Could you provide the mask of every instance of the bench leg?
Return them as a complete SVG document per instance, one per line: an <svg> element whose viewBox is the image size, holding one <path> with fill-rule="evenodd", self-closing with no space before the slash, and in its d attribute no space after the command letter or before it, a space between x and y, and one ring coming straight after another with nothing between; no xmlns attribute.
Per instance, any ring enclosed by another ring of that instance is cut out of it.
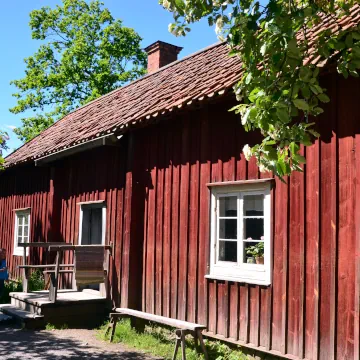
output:
<svg viewBox="0 0 360 360"><path fill-rule="evenodd" d="M113 319L110 319L110 321L108 325L107 326L105 333L105 340L107 336L108 336L109 332L112 327Z"/></svg>
<svg viewBox="0 0 360 360"><path fill-rule="evenodd" d="M202 351L205 357L205 360L208 360L208 356L206 348L203 340L202 333L200 330L197 330L197 336L199 340Z"/></svg>
<svg viewBox="0 0 360 360"><path fill-rule="evenodd" d="M190 333L192 334L194 339L195 347L197 349L199 344L198 341L197 331L194 331Z"/></svg>
<svg viewBox="0 0 360 360"><path fill-rule="evenodd" d="M183 331L181 331L181 339L182 355L182 360L186 360L186 353L185 349L186 345L185 340L185 332Z"/></svg>
<svg viewBox="0 0 360 360"><path fill-rule="evenodd" d="M177 332L179 332L177 329L176 334L176 340L174 352L172 360L176 360L176 358L179 346L180 346L181 341L181 337L179 333Z"/></svg>
<svg viewBox="0 0 360 360"><path fill-rule="evenodd" d="M112 328L111 331L110 342L112 342L114 337L117 323L118 319L116 316L113 320Z"/></svg>

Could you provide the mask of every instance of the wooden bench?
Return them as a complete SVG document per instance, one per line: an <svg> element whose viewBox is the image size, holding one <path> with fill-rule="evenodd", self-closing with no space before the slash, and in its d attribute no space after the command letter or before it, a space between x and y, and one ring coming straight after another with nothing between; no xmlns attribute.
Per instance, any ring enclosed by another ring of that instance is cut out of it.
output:
<svg viewBox="0 0 360 360"><path fill-rule="evenodd" d="M186 360L185 347L185 335L190 334L194 337L196 348L199 343L206 360L208 360L207 352L203 341L202 332L207 327L198 324L157 315L126 308L116 308L114 313L110 313L110 322L106 331L106 335L108 334L111 328L110 342L112 342L114 337L117 321L122 318L135 318L157 323L176 328L176 340L173 360L175 360L180 344L182 349L182 359Z"/></svg>

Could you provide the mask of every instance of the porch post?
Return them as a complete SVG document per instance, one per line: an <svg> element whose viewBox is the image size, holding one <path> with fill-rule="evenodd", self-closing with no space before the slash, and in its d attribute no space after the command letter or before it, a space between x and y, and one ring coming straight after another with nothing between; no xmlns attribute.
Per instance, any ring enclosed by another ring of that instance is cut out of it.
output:
<svg viewBox="0 0 360 360"><path fill-rule="evenodd" d="M23 292L28 293L28 269L24 268L23 271ZM23 249L23 265L25 266L27 265L26 246L24 246Z"/></svg>

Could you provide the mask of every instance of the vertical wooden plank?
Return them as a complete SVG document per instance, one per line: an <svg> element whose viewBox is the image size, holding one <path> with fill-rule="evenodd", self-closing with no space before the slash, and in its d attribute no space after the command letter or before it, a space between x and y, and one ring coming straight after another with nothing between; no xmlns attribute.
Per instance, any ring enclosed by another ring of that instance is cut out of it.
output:
<svg viewBox="0 0 360 360"><path fill-rule="evenodd" d="M200 201L199 224L199 233L198 272L198 301L197 305L198 309L198 323L207 325L208 301L207 302L208 294L208 283L204 276L210 271L207 267L208 256L210 249L210 236L209 232L210 222L209 216L210 200L210 192L206 185L210 180L211 165L210 158L210 134L208 112L208 107L201 112L201 125L200 172Z"/></svg>
<svg viewBox="0 0 360 360"><path fill-rule="evenodd" d="M215 280L209 280L208 285L208 330L214 334L216 334L217 330L217 311L218 307L217 286L217 281Z"/></svg>
<svg viewBox="0 0 360 360"><path fill-rule="evenodd" d="M163 255L164 260L163 275L163 300L164 316L171 317L171 270L173 263L173 259L171 255L171 240L172 216L171 212L172 206L172 166L173 168L172 159L173 133L172 127L168 125L166 135L165 166L164 205L164 231L163 235L164 237L163 244L164 248Z"/></svg>
<svg viewBox="0 0 360 360"><path fill-rule="evenodd" d="M187 294L188 288L187 284L188 268L188 260L187 256L188 252L188 242L189 220L189 213L188 209L189 205L189 186L190 174L189 157L190 143L189 120L186 116L183 121L182 134L182 145L181 152L182 156L181 167L180 190L180 206L179 255L179 272L178 295L178 318L182 320L186 320L187 304Z"/></svg>
<svg viewBox="0 0 360 360"><path fill-rule="evenodd" d="M259 336L259 345L264 347L268 352L271 348L271 339L272 317L272 286L267 286L265 287L260 287L260 303ZM273 186L270 192L271 200L270 232L271 234L271 252L272 256L271 261L272 267L274 262L273 256L274 252L274 220L275 198L274 196L275 190ZM260 179L266 179L273 178L273 174L268 172L264 173L260 173Z"/></svg>
<svg viewBox="0 0 360 360"><path fill-rule="evenodd" d="M335 325L334 329L335 345L335 358L346 359L354 359L354 349L355 295L355 268L356 238L355 225L360 219L354 218L356 207L355 202L360 200L355 198L356 192L356 172L355 149L354 130L360 120L358 112L354 111L353 106L358 100L359 87L357 80L353 79L344 80L343 78L338 78L337 94L338 104L337 109L338 115L337 119L338 153L338 184L339 188L338 197L338 243L334 242L335 268L336 284L333 284L335 301L333 305L335 313Z"/></svg>
<svg viewBox="0 0 360 360"><path fill-rule="evenodd" d="M282 260L281 258L283 264L282 269L282 286L281 309L281 339L280 350L282 354L286 354L287 352L288 321L288 282L289 278L288 277L289 245L288 243L289 239L289 228L288 224L289 220L289 205L291 200L290 197L289 188L290 178L287 178L286 180L288 184L286 188L287 195L285 204L284 199L279 199L283 203L279 206L283 206L286 208L286 212L283 220L285 222L284 231L282 241Z"/></svg>
<svg viewBox="0 0 360 360"><path fill-rule="evenodd" d="M191 115L190 134L191 141L190 160L190 174L189 205L189 233L188 264L188 276L187 280L188 284L187 307L187 321L196 322L197 314L198 278L198 258L199 236L199 194L200 172L200 154L201 124L198 119L199 115L197 111Z"/></svg>
<svg viewBox="0 0 360 360"><path fill-rule="evenodd" d="M122 262L123 236L124 205L125 185L125 156L124 152L120 152L119 161L117 165L118 172L117 183L118 190L117 195L117 203L116 224L116 235L115 258L115 263L117 278L117 287L118 295L116 303L120 306L122 302L122 273L123 275L122 267L123 263Z"/></svg>
<svg viewBox="0 0 360 360"><path fill-rule="evenodd" d="M144 170L143 174L144 190L144 228L143 226L144 239L143 248L144 246L143 257L142 294L142 311L147 312L148 307L147 307L149 299L149 292L150 290L148 286L149 285L148 272L148 236L149 206L149 193L152 186L150 176L150 150L149 152L150 137L142 130L140 140L143 144L144 154Z"/></svg>
<svg viewBox="0 0 360 360"><path fill-rule="evenodd" d="M289 180L290 202L290 222L288 231L289 235L288 252L289 256L288 267L288 279L287 328L287 352L303 358L303 294L304 279L303 274L304 250L304 173L298 172L294 172ZM302 149L301 154L304 154Z"/></svg>
<svg viewBox="0 0 360 360"><path fill-rule="evenodd" d="M273 282L272 286L273 290L272 307L272 349L275 350L285 352L286 328L286 318L287 288L286 284L287 276L287 243L288 221L287 209L288 197L288 186L277 178L273 197L275 210L273 214L274 232L273 247L274 251L273 258ZM282 211L276 211L276 209L282 209ZM285 307L285 313L283 310Z"/></svg>
<svg viewBox="0 0 360 360"><path fill-rule="evenodd" d="M355 296L354 305L355 309L354 314L354 360L360 360L360 220L360 201L357 199L360 199L360 130L357 126L356 131L355 143L356 155L356 167L355 169L356 173L355 177L356 181L356 186L355 219L355 235L356 239L355 252Z"/></svg>
<svg viewBox="0 0 360 360"><path fill-rule="evenodd" d="M163 125L162 123L157 127L158 137L158 143L156 165L157 170L156 179L157 182L156 187L156 222L155 245L155 313L158 315L162 315L163 311L162 297L163 293L163 238L164 206L164 170L165 136Z"/></svg>
<svg viewBox="0 0 360 360"><path fill-rule="evenodd" d="M125 307L129 307L131 305L129 301L129 286L133 286L129 282L129 277L130 261L129 257L130 251L131 225L131 211L132 199L133 179L133 175L132 173L133 169L134 141L133 134L130 132L128 140L128 151L126 164L125 187L124 212L123 229L123 242L122 263L123 272L122 275L122 287L121 291L122 295L121 302L121 306Z"/></svg>
<svg viewBox="0 0 360 360"><path fill-rule="evenodd" d="M172 188L172 212L171 249L171 256L172 260L171 273L171 317L177 318L178 314L178 300L179 278L179 225L180 187L181 152L181 123L180 119L176 119L177 123L174 129L173 153L173 162L172 169L173 173Z"/></svg>
<svg viewBox="0 0 360 360"><path fill-rule="evenodd" d="M230 284L230 291L229 320L229 337L234 340L238 340L239 336L239 286L237 282Z"/></svg>
<svg viewBox="0 0 360 360"><path fill-rule="evenodd" d="M319 351L319 359L324 360L331 360L335 359L335 319L336 315L335 311L336 259L337 217L337 157L336 114L336 78L332 76L333 77L324 79L324 86L330 90L329 95L332 100L330 106L326 106L324 115L319 118L321 137L321 190L320 194L321 202L321 220L320 227L321 231L320 240L320 292L321 296L319 324L320 328Z"/></svg>
<svg viewBox="0 0 360 360"><path fill-rule="evenodd" d="M156 167L156 159L158 138L156 132L152 131L151 133L150 149L150 161L149 165L150 177L150 184L148 192L148 218L147 251L146 277L147 277L147 289L146 298L147 296L146 306L147 312L155 313L155 243L156 221L156 186L157 182L156 175L157 174Z"/></svg>
<svg viewBox="0 0 360 360"><path fill-rule="evenodd" d="M306 197L306 209L305 213L306 223L306 232L305 249L306 247L305 274L306 278L305 301L306 308L304 329L305 327L305 334L304 343L305 341L304 358L318 360L318 344L319 322L319 273L320 269L319 264L319 233L320 203L320 176L319 161L320 153L319 140L316 140L314 144L306 149Z"/></svg>

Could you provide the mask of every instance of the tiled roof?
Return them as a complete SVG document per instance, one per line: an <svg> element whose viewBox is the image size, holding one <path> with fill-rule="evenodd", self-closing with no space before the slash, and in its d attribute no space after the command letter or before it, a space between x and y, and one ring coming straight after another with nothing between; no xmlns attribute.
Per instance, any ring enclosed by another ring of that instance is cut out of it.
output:
<svg viewBox="0 0 360 360"><path fill-rule="evenodd" d="M221 95L233 86L239 78L241 73L241 64L237 57L229 57L226 44L220 43L166 66L155 72L101 97L69 114L29 142L25 144L6 158L6 166L11 166L24 162L38 159L44 156L58 152L78 144L83 143L114 132L118 133L150 120L154 117L163 115L179 107L217 95ZM321 23L309 31L308 37L314 39L321 29L328 28L336 32L341 28L346 29L358 24L360 20L360 6L356 5L352 10L351 15L343 18L336 23L331 17L324 17ZM317 63L319 59L309 58L312 63Z"/></svg>
<svg viewBox="0 0 360 360"><path fill-rule="evenodd" d="M192 101L198 101L206 97L211 97L215 94L222 93L233 85L239 77L241 65L237 57L229 57L227 47L223 42L215 45L169 65L155 72L101 97L69 114L13 153L6 158L6 166L10 166L26 161L33 160L60 151L77 144L88 141L107 134L120 131L145 121L154 116L159 116Z"/></svg>

